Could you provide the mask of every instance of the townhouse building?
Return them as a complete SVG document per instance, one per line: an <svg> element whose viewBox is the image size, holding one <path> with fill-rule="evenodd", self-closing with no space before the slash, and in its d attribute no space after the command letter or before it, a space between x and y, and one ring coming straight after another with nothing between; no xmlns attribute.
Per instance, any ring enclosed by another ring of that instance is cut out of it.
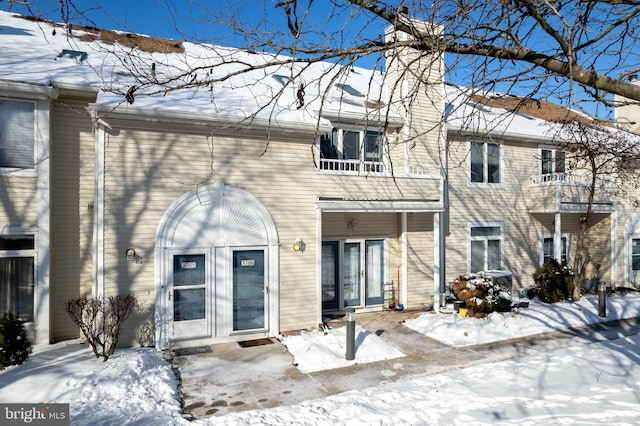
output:
<svg viewBox="0 0 640 426"><path fill-rule="evenodd" d="M585 202L580 180L573 179L545 128L551 120L517 112L486 97L479 99L444 84L442 58L399 47L387 60L385 72L329 63L304 64L279 56L85 28L66 28L59 24L0 12L0 286L0 312L15 311L25 319L36 344L78 337L78 330L64 312L64 301L77 297L133 294L141 304L125 325L121 342L126 345L185 346L275 336L284 331L313 327L351 306L360 311L438 307L449 283L460 273L504 269L512 273L514 288L529 287L531 274L547 257L569 258ZM622 200L600 199L589 237L604 281L629 283L640 236L636 207ZM181 81L186 87L171 91L141 84L140 68L155 79L182 70L186 64L209 70L208 85L193 85L199 76L187 72ZM242 65L251 69L227 79L222 76ZM384 36L401 40L409 36L389 30Z"/></svg>

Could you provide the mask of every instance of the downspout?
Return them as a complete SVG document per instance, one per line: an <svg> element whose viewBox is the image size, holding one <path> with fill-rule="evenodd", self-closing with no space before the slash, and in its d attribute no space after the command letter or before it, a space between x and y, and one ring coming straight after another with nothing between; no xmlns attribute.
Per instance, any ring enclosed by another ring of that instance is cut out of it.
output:
<svg viewBox="0 0 640 426"><path fill-rule="evenodd" d="M37 178L37 203L38 211L43 213L37 215L38 229L36 243L36 267L34 307L34 319L36 327L35 344L50 344L51 321L50 304L51 280L51 247L50 242L51 220L51 139L51 103L46 101L37 101L35 105L35 111L37 125L40 130L35 140L37 156L36 162Z"/></svg>
<svg viewBox="0 0 640 426"><path fill-rule="evenodd" d="M101 119L98 119L94 113L93 120L97 129L96 133L95 148L95 169L94 192L94 212L93 235L93 273L92 296L102 301L104 297L104 193L105 171L105 150L106 134L105 129L109 125Z"/></svg>

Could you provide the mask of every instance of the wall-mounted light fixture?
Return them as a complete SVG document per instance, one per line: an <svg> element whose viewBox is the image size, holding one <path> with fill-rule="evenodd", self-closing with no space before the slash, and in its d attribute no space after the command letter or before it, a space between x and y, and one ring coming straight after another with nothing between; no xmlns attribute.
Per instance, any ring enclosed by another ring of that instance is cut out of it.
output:
<svg viewBox="0 0 640 426"><path fill-rule="evenodd" d="M294 243L292 247L292 250L295 252L304 252L306 245L302 240L298 238Z"/></svg>
<svg viewBox="0 0 640 426"><path fill-rule="evenodd" d="M136 250L132 247L131 247L126 250L126 257L127 261L134 262L136 262Z"/></svg>
<svg viewBox="0 0 640 426"><path fill-rule="evenodd" d="M351 232L355 232L356 231L358 227L358 223L357 220L354 219L350 221L347 226L348 228Z"/></svg>

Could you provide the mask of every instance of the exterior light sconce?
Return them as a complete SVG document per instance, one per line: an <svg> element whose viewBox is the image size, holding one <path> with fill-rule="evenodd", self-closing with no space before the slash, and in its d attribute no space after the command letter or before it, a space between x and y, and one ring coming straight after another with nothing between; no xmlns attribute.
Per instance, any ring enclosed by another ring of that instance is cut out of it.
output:
<svg viewBox="0 0 640 426"><path fill-rule="evenodd" d="M126 250L126 260L128 261L137 263L137 261L136 250L132 247L131 247Z"/></svg>
<svg viewBox="0 0 640 426"><path fill-rule="evenodd" d="M294 252L304 252L306 247L306 245L302 240L298 238L294 243L292 246L293 253Z"/></svg>
<svg viewBox="0 0 640 426"><path fill-rule="evenodd" d="M353 219L353 220L349 222L347 226L348 228L351 232L355 232L356 231L358 227L358 223L357 220Z"/></svg>

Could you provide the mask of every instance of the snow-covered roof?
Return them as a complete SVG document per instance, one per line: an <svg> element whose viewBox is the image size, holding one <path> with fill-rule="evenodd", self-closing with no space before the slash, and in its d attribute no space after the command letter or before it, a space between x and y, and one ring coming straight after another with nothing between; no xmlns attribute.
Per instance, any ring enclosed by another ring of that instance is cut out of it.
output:
<svg viewBox="0 0 640 426"><path fill-rule="evenodd" d="M445 92L446 101L445 110L447 117L447 129L451 132L459 131L463 133L481 135L490 135L494 137L525 137L533 139L549 139L551 134L557 126L551 119L544 119L534 115L528 110L516 104L522 99L493 93L475 91L464 87L447 85ZM511 102L505 102L506 98L513 100L516 105ZM497 101L502 98L503 102Z"/></svg>
<svg viewBox="0 0 640 426"><path fill-rule="evenodd" d="M41 21L5 12L0 13L0 83L24 83L46 87L71 88L98 91L97 106L108 108L116 107L125 112L143 111L175 112L237 120L249 118L282 124L289 123L318 125L319 115L336 119L343 117L356 121L381 119L386 115L384 78L380 72L326 62L306 63L288 57L224 47L189 43L84 27L68 27L51 21ZM163 81L177 75L181 76L163 85L148 85L141 77ZM187 88L170 91L164 89L182 85ZM204 80L210 84L199 85Z"/></svg>
<svg viewBox="0 0 640 426"><path fill-rule="evenodd" d="M595 119L580 112L545 100L520 97L488 91L476 90L455 85L449 84L445 86L445 111L448 131L496 138L510 138L524 140L551 141L566 136L566 123L577 121L594 126L598 131L608 135L636 140L635 136L617 128L610 122Z"/></svg>
<svg viewBox="0 0 640 426"><path fill-rule="evenodd" d="M380 71L326 62L307 62L280 55L212 45L198 44L85 27L68 27L60 23L45 21L0 11L0 88L15 87L18 82L53 89L60 88L86 90L97 93L95 109L129 114L188 116L206 120L213 119L234 122L245 119L254 124L258 121L272 125L315 128L320 123L325 128L335 122L362 123L376 121L401 125L402 118L389 113L385 75ZM459 86L447 85L445 110L448 130L502 137L513 137L548 140L557 126L557 115L565 112L578 113L543 101L528 100L523 109L522 99L494 93L480 92ZM150 84L156 80L165 84ZM514 109L513 102L520 104Z"/></svg>

